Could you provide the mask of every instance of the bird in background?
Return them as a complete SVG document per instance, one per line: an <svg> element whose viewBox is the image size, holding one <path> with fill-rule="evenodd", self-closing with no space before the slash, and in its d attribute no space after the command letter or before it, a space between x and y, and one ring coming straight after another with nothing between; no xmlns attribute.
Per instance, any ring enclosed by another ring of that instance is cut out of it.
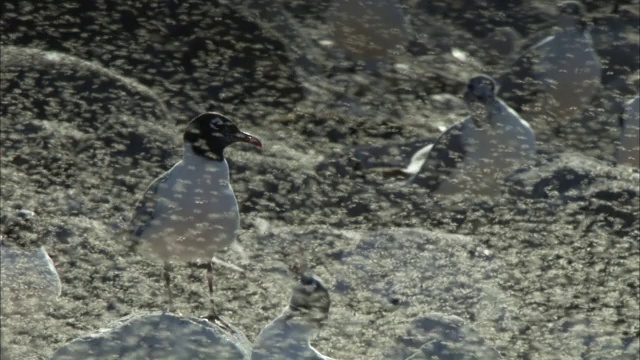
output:
<svg viewBox="0 0 640 360"><path fill-rule="evenodd" d="M557 5L558 13L554 34L547 37L525 50L502 76L498 78L500 89L498 95L532 123L537 132L550 126L556 129L561 125L565 125L568 118L580 115L585 106L589 104L601 85L602 65L591 38L584 5L577 1L564 1ZM540 119L542 114L549 115L551 124L545 124L543 119Z"/></svg>
<svg viewBox="0 0 640 360"><path fill-rule="evenodd" d="M486 75L479 75L471 78L468 82L463 97L469 111L469 116L451 126L438 137L435 142L424 147L415 153L406 167L398 169L383 168L383 172L391 174L404 173L408 178L405 184L412 183L427 189L434 195L452 195L469 192L474 195L494 196L501 193L501 186L505 177L516 168L527 165L536 156L536 136L528 123L496 95L498 88L494 79Z"/></svg>
<svg viewBox="0 0 640 360"><path fill-rule="evenodd" d="M331 360L333 359L323 355L311 346L310 342L322 328L328 319L331 304L329 291L319 278L313 275L302 273L294 286L289 303L280 316L272 321L260 331L252 349L251 360L287 360L291 359L310 360Z"/></svg>

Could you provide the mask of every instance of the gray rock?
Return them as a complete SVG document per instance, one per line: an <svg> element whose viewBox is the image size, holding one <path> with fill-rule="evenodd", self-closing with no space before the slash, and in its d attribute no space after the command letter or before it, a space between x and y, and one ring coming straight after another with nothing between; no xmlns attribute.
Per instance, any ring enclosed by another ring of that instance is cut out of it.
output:
<svg viewBox="0 0 640 360"><path fill-rule="evenodd" d="M485 360L502 359L501 355L481 338L477 332L462 319L456 316L438 313L432 313L413 319L408 326L404 335L398 337L394 352L388 355L389 358L406 358L406 360L434 359L447 360L462 360L481 359Z"/></svg>
<svg viewBox="0 0 640 360"><path fill-rule="evenodd" d="M268 273L284 267L275 263L282 252L292 254L288 260L304 259L310 268L321 273L327 261L332 261L332 272L323 274L337 304L366 303L371 314L376 314L380 311L394 311L393 319L413 318L417 313L424 313L431 309L447 312L454 312L455 307L461 304L466 308L472 309L477 323L482 323L482 331L493 331L512 327L511 298L499 289L494 277L503 267L502 259L478 244L473 237L429 231L415 228L400 228L376 231L338 230L321 227L302 227L294 228L283 227L271 229L253 239L263 249L274 252L260 254L265 260L262 265L271 268ZM342 319L327 325L332 339L357 338L363 341L373 336L369 332L379 332L381 337L390 342L393 338L381 327L372 328L366 325L368 315L350 313L348 305L338 305L332 311L332 318ZM377 349L388 348L394 344L382 342L377 345ZM336 253L335 244L340 244L340 251ZM272 244L274 238L278 239L277 245ZM360 324L353 326L352 319Z"/></svg>
<svg viewBox="0 0 640 360"><path fill-rule="evenodd" d="M39 312L60 296L61 292L61 282L57 271L52 261L44 247L40 247L32 249L23 249L13 246L7 246L0 242L0 278L3 312L7 313L24 312Z"/></svg>
<svg viewBox="0 0 640 360"><path fill-rule="evenodd" d="M382 60L391 53L401 51L409 42L409 31L406 18L395 0L376 1L366 0L340 0L334 2L333 6L327 15L327 21L332 29L333 41L341 50L346 52L349 58L369 64Z"/></svg>
<svg viewBox="0 0 640 360"><path fill-rule="evenodd" d="M540 156L534 166L520 169L510 175L508 181L514 186L511 190L514 195L536 198L552 198L560 196L572 196L580 194L596 183L613 180L624 175L624 171L610 166L596 159L577 153L562 153L549 156Z"/></svg>
<svg viewBox="0 0 640 360"><path fill-rule="evenodd" d="M204 319L185 317L168 313L152 313L141 315L131 315L118 320L105 328L71 341L59 349L51 356L49 360L132 359L215 359L238 360L247 359L251 350L251 345L241 331L231 326L225 329Z"/></svg>
<svg viewBox="0 0 640 360"><path fill-rule="evenodd" d="M11 46L2 47L1 57L4 89L2 103L6 110L3 120L3 149L15 152L8 164L21 168L37 186L44 188L54 185L65 186L78 181L80 177L92 175L103 181L118 181L133 191L139 184L131 178L148 163L157 166L167 164L173 155L170 146L176 139L170 126L171 117L162 100L149 88L112 70L74 56L58 52ZM47 176L41 176L38 171L43 168L47 170ZM37 144L37 146L24 146L24 144ZM40 81L42 86L33 86ZM112 168L108 173L103 168ZM95 188L90 185L85 190Z"/></svg>
<svg viewBox="0 0 640 360"><path fill-rule="evenodd" d="M371 292L381 303L416 305L429 301L435 304L440 303L444 305L459 296L459 301L470 301L478 305L491 297L494 300L504 296L492 284L491 273L500 269L500 262L493 253L476 244L472 237L460 235L429 231L417 228L400 228L391 230L346 232L358 240L357 245L350 251L344 253L340 261L344 264L343 271L335 276L363 291ZM475 299L467 293L457 291L463 288L477 295ZM495 309L498 317L502 316L503 310L498 304Z"/></svg>
<svg viewBox="0 0 640 360"><path fill-rule="evenodd" d="M48 306L60 296L62 285L57 271L44 246L48 242L49 236L46 232L41 219L32 211L24 208L20 208L14 211L3 211L2 222L2 235L0 235L0 287L2 291L2 309L5 314L12 313L27 314L33 312L39 312ZM21 205L11 201L13 186L23 186L27 184L11 183L17 179L11 178L3 186L3 190L6 184L10 188L6 203L15 208Z"/></svg>

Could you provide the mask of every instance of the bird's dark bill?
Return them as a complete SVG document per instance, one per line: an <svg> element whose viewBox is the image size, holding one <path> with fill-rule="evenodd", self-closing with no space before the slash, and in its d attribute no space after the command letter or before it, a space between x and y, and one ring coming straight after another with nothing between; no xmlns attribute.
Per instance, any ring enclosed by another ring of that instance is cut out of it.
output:
<svg viewBox="0 0 640 360"><path fill-rule="evenodd" d="M241 132L236 135L239 141L245 142L256 146L260 148L264 147L263 146L260 140L256 137L250 134L242 132Z"/></svg>

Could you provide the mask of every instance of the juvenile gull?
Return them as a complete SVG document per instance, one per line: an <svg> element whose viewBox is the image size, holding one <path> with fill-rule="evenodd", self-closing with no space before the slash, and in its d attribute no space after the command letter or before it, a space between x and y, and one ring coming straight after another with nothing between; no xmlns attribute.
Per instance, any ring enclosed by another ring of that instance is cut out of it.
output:
<svg viewBox="0 0 640 360"><path fill-rule="evenodd" d="M501 182L508 173L517 167L524 165L535 156L536 148L534 132L526 121L496 96L496 82L491 78L484 75L472 77L468 82L464 97L470 112L468 117L452 126L442 133L430 149L421 150L421 157L426 156L422 169L412 180L415 184L425 187L435 194L448 195L464 192L469 192L474 195L483 195L492 196L499 193ZM410 164L406 170L409 172L414 164Z"/></svg>
<svg viewBox="0 0 640 360"><path fill-rule="evenodd" d="M621 126L621 134L620 143L616 155L616 162L620 165L626 165L638 168L640 168L640 95L637 95L636 97L626 103L624 114L622 114L620 118Z"/></svg>
<svg viewBox="0 0 640 360"><path fill-rule="evenodd" d="M576 1L566 1L558 4L557 28L555 34L549 36L526 50L513 64L510 70L498 79L500 86L499 96L519 111L535 114L548 111L558 118L577 115L591 99L600 87L602 70L602 66L596 52L585 20L586 16L584 6Z"/></svg>
<svg viewBox="0 0 640 360"><path fill-rule="evenodd" d="M257 137L241 131L230 119L218 113L208 112L200 115L190 121L183 135L184 145L183 159L165 173L151 183L137 205L129 230L134 239L135 247L140 247L146 255L154 254L164 261L164 276L169 306L169 311L173 311L173 300L170 285L170 261L175 260L187 262L197 261L206 264L209 295L213 294L213 254L228 247L241 251L241 247L236 241L239 228L239 211L237 201L230 183L228 165L223 153L226 147L236 142L243 142L262 147L261 141ZM213 317L217 319L217 313L214 306Z"/></svg>
<svg viewBox="0 0 640 360"><path fill-rule="evenodd" d="M311 346L310 342L316 335L328 318L330 306L330 298L328 290L316 276L302 274L298 282L293 288L293 292L288 305L279 317L275 319L262 329L256 340L252 351L251 360L287 360L291 359L310 360L316 359L321 360L331 360L331 358L324 356Z"/></svg>

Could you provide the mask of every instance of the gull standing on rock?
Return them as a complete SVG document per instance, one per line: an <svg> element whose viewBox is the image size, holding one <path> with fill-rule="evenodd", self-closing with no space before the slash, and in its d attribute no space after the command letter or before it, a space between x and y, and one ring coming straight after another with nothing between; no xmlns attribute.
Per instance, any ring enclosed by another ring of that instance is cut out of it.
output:
<svg viewBox="0 0 640 360"><path fill-rule="evenodd" d="M584 6L578 1L566 1L558 4L557 28L554 35L549 36L526 50L513 64L510 70L498 79L500 86L499 96L523 114L527 113L538 114L549 111L562 124L567 117L579 115L584 106L589 103L601 85L602 66L593 44L587 24Z"/></svg>
<svg viewBox="0 0 640 360"><path fill-rule="evenodd" d="M170 261L174 260L190 262L196 261L206 264L209 293L212 298L213 290L213 254L228 247L243 252L236 240L239 229L239 210L236 198L230 183L228 164L223 154L225 147L237 142L245 142L261 148L262 144L258 138L242 131L228 118L218 113L208 112L200 115L190 121L183 135L184 145L184 152L182 160L150 184L137 206L129 230L134 239L135 247L140 247L144 254L154 254L164 260L164 276L170 311L174 311L170 280ZM213 318L219 318L214 305Z"/></svg>
<svg viewBox="0 0 640 360"><path fill-rule="evenodd" d="M624 114L622 114L620 118L621 126L621 134L620 143L616 155L616 161L618 165L628 165L636 168L640 168L640 94L635 97L626 104Z"/></svg>
<svg viewBox="0 0 640 360"><path fill-rule="evenodd" d="M491 77L480 75L469 79L464 95L464 99L470 111L470 116L448 128L435 142L430 149L425 149L421 157L425 159L420 172L411 181L428 189L434 194L447 195L468 192L473 196L478 195L494 196L500 193L500 186L506 175L518 167L525 165L532 160L536 152L535 135L528 123L496 96L496 83Z"/></svg>
<svg viewBox="0 0 640 360"><path fill-rule="evenodd" d="M315 276L302 274L298 282L293 288L293 292L289 304L282 314L262 329L256 340L252 351L251 360L288 360L292 359L307 360L333 360L323 355L311 346L310 342L316 335L328 318L330 306L330 299L329 292L321 281Z"/></svg>

